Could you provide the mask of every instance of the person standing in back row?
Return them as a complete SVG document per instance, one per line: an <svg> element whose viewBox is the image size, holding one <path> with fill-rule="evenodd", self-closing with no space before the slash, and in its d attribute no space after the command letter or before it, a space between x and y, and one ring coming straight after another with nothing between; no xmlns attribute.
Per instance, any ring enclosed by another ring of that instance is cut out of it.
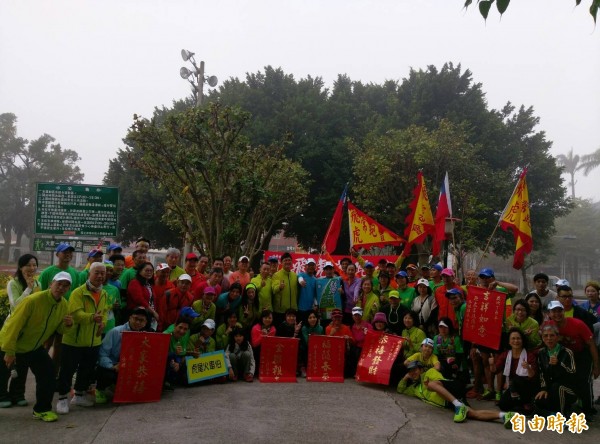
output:
<svg viewBox="0 0 600 444"><path fill-rule="evenodd" d="M285 319L285 311L291 308L297 310L298 292L298 278L295 272L291 271L293 262L290 253L285 253L281 256L282 268L273 275L271 280L273 293L273 321L274 325L280 325Z"/></svg>

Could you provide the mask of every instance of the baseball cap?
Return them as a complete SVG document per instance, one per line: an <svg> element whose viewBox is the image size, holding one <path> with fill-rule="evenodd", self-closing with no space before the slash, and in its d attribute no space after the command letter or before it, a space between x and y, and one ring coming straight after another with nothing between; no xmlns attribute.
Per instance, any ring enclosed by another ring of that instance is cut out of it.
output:
<svg viewBox="0 0 600 444"><path fill-rule="evenodd" d="M411 263L412 264L408 264L406 267L407 271L409 269L417 270L417 266L416 265Z"/></svg>
<svg viewBox="0 0 600 444"><path fill-rule="evenodd" d="M376 313L373 319L372 324L374 324L378 322L382 322L386 324L387 324L387 319L385 313L379 312L377 313Z"/></svg>
<svg viewBox="0 0 600 444"><path fill-rule="evenodd" d="M454 271L450 268L445 268L441 271L441 275L444 275L453 277L455 276Z"/></svg>
<svg viewBox="0 0 600 444"><path fill-rule="evenodd" d="M215 328L215 321L211 319L206 319L202 325L204 328L204 326L214 330Z"/></svg>
<svg viewBox="0 0 600 444"><path fill-rule="evenodd" d="M190 275L185 273L181 275L180 275L178 279L178 281L186 280L192 282L192 279Z"/></svg>
<svg viewBox="0 0 600 444"><path fill-rule="evenodd" d="M425 264L421 266L421 270L430 270L431 268L431 266L427 264Z"/></svg>
<svg viewBox="0 0 600 444"><path fill-rule="evenodd" d="M407 370L411 370L417 368L423 368L423 366L421 362L419 361L409 361L407 365L406 366Z"/></svg>
<svg viewBox="0 0 600 444"><path fill-rule="evenodd" d="M389 298L398 298L399 300L399 292L394 290L393 290L389 292L388 297Z"/></svg>
<svg viewBox="0 0 600 444"><path fill-rule="evenodd" d="M207 286L204 290L204 294L216 294L216 292L215 288L211 286Z"/></svg>
<svg viewBox="0 0 600 444"><path fill-rule="evenodd" d="M425 338L421 343L421 345L425 345L433 347L434 345L434 343L432 339L430 338Z"/></svg>
<svg viewBox="0 0 600 444"><path fill-rule="evenodd" d="M400 271L396 273L395 277L401 277L408 278L408 274L404 271Z"/></svg>
<svg viewBox="0 0 600 444"><path fill-rule="evenodd" d="M564 307L562 303L558 301L551 301L548 305L548 310L552 311L551 310L559 308L563 310L564 310Z"/></svg>
<svg viewBox="0 0 600 444"><path fill-rule="evenodd" d="M159 263L156 268L156 271L161 271L170 268L167 263Z"/></svg>
<svg viewBox="0 0 600 444"><path fill-rule="evenodd" d="M66 272L63 271L58 273L53 277L53 281L61 281L65 280L70 282L71 284L72 282L72 278L70 274Z"/></svg>
<svg viewBox="0 0 600 444"><path fill-rule="evenodd" d="M417 281L417 286L420 285L430 286L429 285L429 281L426 279L424 278L422 278Z"/></svg>
<svg viewBox="0 0 600 444"><path fill-rule="evenodd" d="M103 254L102 250L96 249L92 249L88 254L88 258L90 258L98 256L102 256Z"/></svg>
<svg viewBox="0 0 600 444"><path fill-rule="evenodd" d="M107 249L107 251L121 250L123 249L121 245L120 244L112 243L111 243Z"/></svg>
<svg viewBox="0 0 600 444"><path fill-rule="evenodd" d="M69 250L73 251L76 249L68 243L64 242L60 242L56 247L55 252L64 252Z"/></svg>
<svg viewBox="0 0 600 444"><path fill-rule="evenodd" d="M374 268L374 264L372 262L368 261L366 261L364 265L364 268Z"/></svg>
<svg viewBox="0 0 600 444"><path fill-rule="evenodd" d="M238 261L239 262L249 262L249 258L246 256L241 256Z"/></svg>
<svg viewBox="0 0 600 444"><path fill-rule="evenodd" d="M195 253L191 252L187 254L185 258L186 262L188 260L198 260L198 257Z"/></svg>
<svg viewBox="0 0 600 444"><path fill-rule="evenodd" d="M555 285L556 287L565 286L569 286L570 288L570 284L568 280L564 279L558 279Z"/></svg>
<svg viewBox="0 0 600 444"><path fill-rule="evenodd" d="M307 259L306 263L307 265L310 264L316 264L315 260L312 258L308 258L310 259Z"/></svg>
<svg viewBox="0 0 600 444"><path fill-rule="evenodd" d="M328 261L327 260L324 264L323 269L324 267L324 269L329 267L333 268L333 266L332 262Z"/></svg>
<svg viewBox="0 0 600 444"><path fill-rule="evenodd" d="M278 263L279 261L277 257L278 256L271 256L268 258L268 262L271 263Z"/></svg>
<svg viewBox="0 0 600 444"><path fill-rule="evenodd" d="M440 320L438 324L439 327L444 327L449 328L449 326L442 320Z"/></svg>
<svg viewBox="0 0 600 444"><path fill-rule="evenodd" d="M448 297L455 295L463 296L463 292L458 288L452 288L448 290L447 290L445 294L447 298Z"/></svg>
<svg viewBox="0 0 600 444"><path fill-rule="evenodd" d="M489 278L494 277L494 271L490 268L485 268L481 269L478 275L480 277Z"/></svg>
<svg viewBox="0 0 600 444"><path fill-rule="evenodd" d="M352 310L352 315L358 314L362 316L363 312L362 308L360 307L353 307Z"/></svg>
<svg viewBox="0 0 600 444"><path fill-rule="evenodd" d="M434 264L432 267L432 268L437 270L441 272L444 269L442 265L440 264Z"/></svg>
<svg viewBox="0 0 600 444"><path fill-rule="evenodd" d="M200 316L198 313L193 310L193 308L188 306L189 307L183 307L180 311L179 315L193 318Z"/></svg>

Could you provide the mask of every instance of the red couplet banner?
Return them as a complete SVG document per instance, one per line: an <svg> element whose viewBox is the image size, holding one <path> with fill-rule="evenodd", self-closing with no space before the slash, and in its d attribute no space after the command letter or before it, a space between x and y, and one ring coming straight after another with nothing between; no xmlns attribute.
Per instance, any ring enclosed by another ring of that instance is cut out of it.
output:
<svg viewBox="0 0 600 444"><path fill-rule="evenodd" d="M365 338L360 358L358 364L355 379L360 382L368 382L387 385L389 382L392 365L399 354L401 350L404 338L394 335L372 331L368 331Z"/></svg>
<svg viewBox="0 0 600 444"><path fill-rule="evenodd" d="M325 256L321 256L317 254L291 253L293 263L292 266L292 270L296 273L304 272L305 270L306 261L310 258L316 261L317 265L316 270L316 277L324 277L323 266L329 260ZM394 262L399 258L396 256L361 256L364 260L377 264L380 259L385 259L389 262ZM264 255L265 262L269 257L274 256L279 259L283 253L280 251L266 251ZM362 268L356 259L352 261L357 267L356 277L362 277L364 273ZM344 256L338 255L333 255L332 258L340 267L340 261L345 257L351 257L348 255Z"/></svg>
<svg viewBox="0 0 600 444"><path fill-rule="evenodd" d="M297 382L296 375L299 339L295 338L272 337L268 336L263 338L261 347L259 380L262 382Z"/></svg>
<svg viewBox="0 0 600 444"><path fill-rule="evenodd" d="M307 381L316 382L344 382L344 363L346 344L346 339L342 337L338 337L317 335L310 335L308 343L308 363L306 371L307 373L306 377Z"/></svg>
<svg viewBox="0 0 600 444"><path fill-rule="evenodd" d="M122 339L120 362L119 372L113 402L121 403L138 402L155 402L160 401L170 340L170 336L160 333L138 332L123 332Z"/></svg>
<svg viewBox="0 0 600 444"><path fill-rule="evenodd" d="M500 346L504 311L505 310L506 294L501 292L474 286L467 286L467 301L464 321L463 322L463 340L487 347L497 350Z"/></svg>

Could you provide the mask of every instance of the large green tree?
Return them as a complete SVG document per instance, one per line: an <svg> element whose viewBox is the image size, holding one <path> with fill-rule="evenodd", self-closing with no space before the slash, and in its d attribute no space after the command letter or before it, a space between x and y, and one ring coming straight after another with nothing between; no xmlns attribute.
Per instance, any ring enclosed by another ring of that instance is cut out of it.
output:
<svg viewBox="0 0 600 444"><path fill-rule="evenodd" d="M211 256L227 253L237 255L243 253L253 258L266 248L271 237L287 219L302 211L306 203L308 176L299 164L286 158L282 145L252 145L242 133L251 115L238 108L211 103L205 108L191 108L179 113L171 113L160 118L148 119L136 117L126 139L130 149L129 158L132 164L158 183L166 194L165 217L173 222L193 240L197 248Z"/></svg>
<svg viewBox="0 0 600 444"><path fill-rule="evenodd" d="M76 163L81 159L75 151L62 148L53 137L45 134L30 142L17 136L17 117L11 113L0 114L0 206L2 210L0 214L0 229L3 239L4 246L1 259L5 261L9 259L9 250L13 231L17 236L17 246L21 244L22 235L27 235L31 240L33 229L34 209L36 182L51 182L80 183L84 177Z"/></svg>

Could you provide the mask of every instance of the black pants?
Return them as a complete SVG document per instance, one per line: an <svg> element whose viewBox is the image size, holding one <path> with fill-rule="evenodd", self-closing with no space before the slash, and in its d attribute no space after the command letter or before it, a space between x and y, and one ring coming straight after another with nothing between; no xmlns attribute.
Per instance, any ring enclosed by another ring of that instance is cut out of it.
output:
<svg viewBox="0 0 600 444"><path fill-rule="evenodd" d="M535 400L536 413L543 417L560 411L564 416L569 417L572 412L572 405L578 399L574 392L566 386L555 383L545 389L549 396L545 399L541 399Z"/></svg>
<svg viewBox="0 0 600 444"><path fill-rule="evenodd" d="M501 411L517 411L520 413L524 413L524 406L527 404L532 404L534 396L538 391L538 386L537 381L521 376L514 376L510 378L509 389L503 392L498 405ZM518 397L514 396L518 393Z"/></svg>
<svg viewBox="0 0 600 444"><path fill-rule="evenodd" d="M96 377L97 383L96 387L100 390L104 390L111 385L116 384L117 380L118 374L113 368L108 369L100 366L96 367Z"/></svg>
<svg viewBox="0 0 600 444"><path fill-rule="evenodd" d="M574 354L575 358L576 376L576 382L575 391L582 403L582 409L586 415L593 413L593 391L592 387L593 381L593 361L590 353L587 349Z"/></svg>
<svg viewBox="0 0 600 444"><path fill-rule="evenodd" d="M36 381L36 403L33 409L35 412L42 413L52 410L52 400L55 388L54 369L53 363L44 347L40 347L37 349L28 353L16 354L16 361L18 364L17 371L21 373L26 378L27 372L27 368L31 369ZM5 353L0 350L0 399L7 398L7 386L10 375L10 370L3 364Z"/></svg>
<svg viewBox="0 0 600 444"><path fill-rule="evenodd" d="M73 375L77 371L77 376L74 388L76 393L84 393L89 387L90 383L94 381L96 363L98 354L99 346L89 347L78 347L62 344L61 364L58 389L59 396L64 397L69 393L71 388Z"/></svg>

